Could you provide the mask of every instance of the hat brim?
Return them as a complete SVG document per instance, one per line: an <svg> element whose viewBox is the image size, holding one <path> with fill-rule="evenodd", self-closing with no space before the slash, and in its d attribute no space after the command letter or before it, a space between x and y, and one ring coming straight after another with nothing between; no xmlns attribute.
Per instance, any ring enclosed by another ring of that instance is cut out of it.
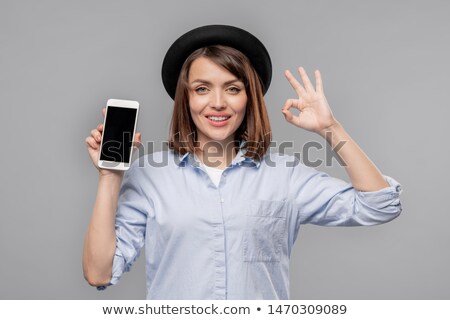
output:
<svg viewBox="0 0 450 320"><path fill-rule="evenodd" d="M259 76L261 80L264 94L266 93L270 85L272 74L272 66L270 57L268 52L262 43L252 34L242 29L236 27L225 25L207 25L192 30L179 37L171 46L165 56L162 67L162 78L165 89L171 98L174 99L179 75L184 62L191 53L200 48L212 45L222 45L231 47L237 49L247 56Z"/></svg>

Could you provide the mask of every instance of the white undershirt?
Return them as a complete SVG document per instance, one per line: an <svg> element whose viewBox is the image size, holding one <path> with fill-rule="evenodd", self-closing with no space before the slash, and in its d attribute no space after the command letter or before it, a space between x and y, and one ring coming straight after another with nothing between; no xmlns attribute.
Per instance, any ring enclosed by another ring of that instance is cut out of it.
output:
<svg viewBox="0 0 450 320"><path fill-rule="evenodd" d="M220 168L205 166L207 165L203 164L202 163L203 167L213 182L216 186L217 188L218 186L221 178L222 172L225 170L223 169L218 169Z"/></svg>

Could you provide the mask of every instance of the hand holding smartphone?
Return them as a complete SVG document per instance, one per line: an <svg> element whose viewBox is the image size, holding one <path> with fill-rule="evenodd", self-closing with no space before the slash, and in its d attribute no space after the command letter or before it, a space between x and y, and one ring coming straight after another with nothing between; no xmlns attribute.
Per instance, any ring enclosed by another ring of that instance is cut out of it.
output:
<svg viewBox="0 0 450 320"><path fill-rule="evenodd" d="M125 170L129 169L131 162L133 148L133 138L135 134L137 123L139 107L139 103L136 101L113 99L109 99L107 102L105 118L104 117L103 131L100 148L98 163L98 168L117 170Z"/></svg>
<svg viewBox="0 0 450 320"><path fill-rule="evenodd" d="M102 169L123 171L130 168L133 149L133 136L136 143L140 141L140 134L135 132L136 130L139 106L138 101L111 99L107 101L107 107L103 109L104 119L103 124L99 124L96 129L93 129L90 136L86 138L89 154L96 167L102 172Z"/></svg>

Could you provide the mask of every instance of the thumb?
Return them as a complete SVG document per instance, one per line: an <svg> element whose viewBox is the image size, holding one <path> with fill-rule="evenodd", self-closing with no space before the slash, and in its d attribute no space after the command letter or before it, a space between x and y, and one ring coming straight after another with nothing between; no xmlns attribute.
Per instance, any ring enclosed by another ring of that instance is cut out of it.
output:
<svg viewBox="0 0 450 320"><path fill-rule="evenodd" d="M285 118L288 122L291 122L293 118L293 114L290 111L283 109L282 112Z"/></svg>

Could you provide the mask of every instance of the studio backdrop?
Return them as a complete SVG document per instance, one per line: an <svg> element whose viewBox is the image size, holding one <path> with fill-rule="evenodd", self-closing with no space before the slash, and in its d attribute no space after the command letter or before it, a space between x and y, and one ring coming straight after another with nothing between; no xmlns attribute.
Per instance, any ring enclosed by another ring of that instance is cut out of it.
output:
<svg viewBox="0 0 450 320"><path fill-rule="evenodd" d="M119 284L101 292L89 286L83 277L81 261L84 238L96 196L98 175L88 156L85 139L102 120L101 109L109 98L138 100L141 106L138 127L145 145L145 153L162 150L168 135L173 102L165 92L161 79L161 64L169 45L183 33L201 25L228 24L250 31L264 43L272 58L273 74L271 87L265 96L275 141L292 143L283 151L288 154L301 153L308 142L315 141L325 147L312 150L303 161L323 160L317 168L348 181L344 170L334 158L327 162L325 141L286 122L281 112L285 100L296 96L284 75L284 70L303 66L311 76L316 68L321 71L326 96L335 116L384 174L394 177L403 185L403 213L390 223L373 227L328 228L306 225L301 227L291 258L290 289L292 299L450 299L450 243L448 199L449 163L448 131L450 115L449 64L450 1L359 1L355 0L277 1L238 0L222 1L131 1L107 0L85 1L26 1L0 0L0 126L2 141L0 198L0 299L145 299L144 256L138 259L131 272L124 275Z"/></svg>

